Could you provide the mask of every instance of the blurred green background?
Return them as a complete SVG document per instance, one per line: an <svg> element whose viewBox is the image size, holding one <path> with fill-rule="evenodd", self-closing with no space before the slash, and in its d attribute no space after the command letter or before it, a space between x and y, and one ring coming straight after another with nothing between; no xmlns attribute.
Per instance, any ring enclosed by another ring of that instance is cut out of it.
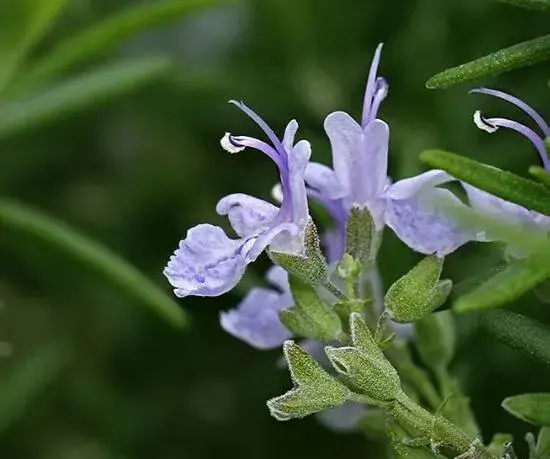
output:
<svg viewBox="0 0 550 459"><path fill-rule="evenodd" d="M443 91L426 91L424 81L436 72L548 31L546 16L483 0L342 0L256 0L224 2L209 1L184 14L177 11L130 33L128 23L117 24L112 37L92 52L75 37L121 11L158 2L125 0L4 0L0 8L0 79L11 72L11 80L0 94L0 194L51 215L118 252L169 295L171 290L160 271L188 228L202 222L227 225L213 210L218 199L235 191L266 198L277 178L275 169L266 158L251 151L232 157L219 148L219 139L226 131L255 135L257 128L226 100L243 99L280 132L291 118L299 120L301 137L312 141L315 160L330 163L329 147L322 128L323 117L336 108L360 115L365 80L376 43L385 42L380 73L388 78L391 90L380 114L391 125L390 173L395 180L423 171L417 153L428 147L444 148L521 174L538 159L528 142L511 132L488 136L472 124L473 109L524 119L498 101L468 94L466 85ZM266 259L254 265L238 290L214 299L190 298L176 301L191 317L187 328L177 327L162 315L59 248L16 228L0 215L0 433L0 456L12 459L211 458L379 457L381 449L358 434L336 435L312 418L281 424L269 417L264 401L290 387L289 375L275 365L280 352L257 352L223 332L216 321L219 311L233 307L268 266ZM454 366L473 402L485 435L511 430L520 436L529 428L505 414L499 405L504 396L548 388L549 370L494 342L478 329L476 316L460 316L460 348ZM538 65L480 83L510 90L549 116L548 65ZM473 244L448 257L447 274L459 282L490 269L500 258L495 248ZM379 262L386 286L412 266L417 258L388 232ZM61 12L51 17L22 48L13 43L28 16L57 2ZM549 307L530 294L513 306L550 321ZM128 76L109 73L91 84L87 76L136 61ZM56 65L39 67L61 46ZM92 38L99 44L111 30L98 28Z"/></svg>

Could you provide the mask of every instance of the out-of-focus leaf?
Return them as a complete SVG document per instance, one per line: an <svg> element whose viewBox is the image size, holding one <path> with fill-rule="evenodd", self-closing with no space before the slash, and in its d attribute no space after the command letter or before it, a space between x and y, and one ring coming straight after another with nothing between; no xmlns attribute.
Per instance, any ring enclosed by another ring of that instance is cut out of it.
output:
<svg viewBox="0 0 550 459"><path fill-rule="evenodd" d="M438 150L426 150L421 153L420 157L422 161L435 168L443 169L453 176L483 190L530 209L550 216L550 190L541 184L514 174L446 151Z"/></svg>
<svg viewBox="0 0 550 459"><path fill-rule="evenodd" d="M75 36L67 38L42 59L29 69L26 76L16 83L16 87L20 88L47 80L61 72L89 59L112 50L123 42L145 30L167 22L179 20L186 15L201 9L236 0L167 0L148 2L122 11L82 31Z"/></svg>
<svg viewBox="0 0 550 459"><path fill-rule="evenodd" d="M18 65L24 58L29 49L40 39L57 16L67 0L18 0L0 2L0 17L3 21L0 30L0 90L9 82L16 70Z"/></svg>
<svg viewBox="0 0 550 459"><path fill-rule="evenodd" d="M550 58L550 34L527 41L523 42L495 52L491 54L453 68L448 69L429 78L425 86L430 89L445 88L455 84L483 77L492 76L522 67L531 65L545 60Z"/></svg>
<svg viewBox="0 0 550 459"><path fill-rule="evenodd" d="M482 315L482 323L485 328L500 341L517 350L521 351L527 355L550 365L550 327L547 326L531 318L519 314L504 310L496 310L487 312Z"/></svg>
<svg viewBox="0 0 550 459"><path fill-rule="evenodd" d="M542 260L540 254L535 254L520 260L516 260L512 262L505 268L490 278L470 292L458 298L453 305L453 309L458 312L471 312L499 307L516 299L542 282L550 277L550 267L548 262L548 258Z"/></svg>
<svg viewBox="0 0 550 459"><path fill-rule="evenodd" d="M550 0L496 0L503 3L507 3L512 5L529 9L544 11L550 11Z"/></svg>
<svg viewBox="0 0 550 459"><path fill-rule="evenodd" d="M7 200L0 200L0 226L36 237L67 254L72 256L82 263L104 275L105 279L117 285L133 296L156 313L176 327L184 327L187 322L186 314L169 296L122 258L97 242L77 232L62 222L19 203Z"/></svg>
<svg viewBox="0 0 550 459"><path fill-rule="evenodd" d="M32 356L16 364L9 374L0 381L0 432L4 431L24 415L30 405L52 382L56 380L71 360L66 348L59 345L51 344L43 347Z"/></svg>
<svg viewBox="0 0 550 459"><path fill-rule="evenodd" d="M15 134L27 129L63 116L85 109L109 99L134 90L140 86L165 73L170 67L170 62L167 58L159 57L149 57L136 59L103 67L49 87L34 94L28 95L21 99L7 101L0 105L0 138Z"/></svg>
<svg viewBox="0 0 550 459"><path fill-rule="evenodd" d="M538 179L541 183L550 188L550 174L543 168L539 166L531 166L529 169L529 173L533 176Z"/></svg>
<svg viewBox="0 0 550 459"><path fill-rule="evenodd" d="M550 427L550 393L529 393L506 398L502 403L502 407L511 414L525 421L538 426Z"/></svg>

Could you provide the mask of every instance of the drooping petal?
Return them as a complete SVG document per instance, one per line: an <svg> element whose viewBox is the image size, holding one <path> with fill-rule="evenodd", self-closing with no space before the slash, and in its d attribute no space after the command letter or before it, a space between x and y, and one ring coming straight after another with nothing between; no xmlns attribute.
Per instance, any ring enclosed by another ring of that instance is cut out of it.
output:
<svg viewBox="0 0 550 459"><path fill-rule="evenodd" d="M454 178L444 171L440 170L430 170L417 176L401 180L391 185L386 191L385 196L394 199L407 199L415 195L425 188L432 188L445 183L455 180Z"/></svg>
<svg viewBox="0 0 550 459"><path fill-rule="evenodd" d="M221 215L227 215L234 230L241 237L248 237L268 228L272 223L279 210L277 207L263 200L241 193L235 193L222 198L218 203L216 207L217 213Z"/></svg>
<svg viewBox="0 0 550 459"><path fill-rule="evenodd" d="M288 279L288 274L283 268L274 265L266 273L266 280L277 289L255 288L251 290L237 307L229 311L220 313L220 321L222 326L226 331L256 348L261 349L269 349L281 346L284 341L292 336L291 332L287 330L280 320L278 313L283 310L293 306L293 300Z"/></svg>
<svg viewBox="0 0 550 459"><path fill-rule="evenodd" d="M459 199L447 190L434 187L432 183L437 181L437 174L426 173L408 180L404 185L399 182L391 186L387 193L387 207L385 217L386 222L399 238L415 251L425 254L437 254L442 256L452 252L465 243L472 240L476 240L476 233L470 228L465 228L452 218L450 212L453 207L463 206ZM394 197L399 195L400 199ZM396 186L396 190L391 189Z"/></svg>
<svg viewBox="0 0 550 459"><path fill-rule="evenodd" d="M163 273L174 288L175 296L184 297L189 295L202 296L218 296L232 289L240 280L247 265L250 261L250 252L253 246L253 240L241 239L230 239L221 228L207 224L201 224L189 230L185 239L180 242L179 247L171 257Z"/></svg>
<svg viewBox="0 0 550 459"><path fill-rule="evenodd" d="M280 347L285 340L291 338L292 334L285 327L279 319L279 312L293 305L292 300L288 301L288 296L275 291L263 288L253 288L236 308L220 314L220 322L224 330L257 349L270 349Z"/></svg>

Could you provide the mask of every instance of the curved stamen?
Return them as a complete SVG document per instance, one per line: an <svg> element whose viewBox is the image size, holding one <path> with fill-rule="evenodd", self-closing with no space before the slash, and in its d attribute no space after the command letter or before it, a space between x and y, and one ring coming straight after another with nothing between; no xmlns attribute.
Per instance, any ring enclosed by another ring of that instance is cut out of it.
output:
<svg viewBox="0 0 550 459"><path fill-rule="evenodd" d="M249 117L262 129L269 139L275 148L276 151L282 156L286 156L286 151L283 146L281 142L274 132L267 124L263 119L241 101L230 100L229 103L233 104L243 111Z"/></svg>
<svg viewBox="0 0 550 459"><path fill-rule="evenodd" d="M268 144L260 140L246 136L234 136L227 132L220 141L223 148L230 153L237 153L241 151L246 147L253 148L262 152L275 162L276 165L280 168L282 167L280 158L276 150Z"/></svg>
<svg viewBox="0 0 550 459"><path fill-rule="evenodd" d="M550 170L550 160L547 155L544 141L536 132L524 125L518 122L503 118L484 118L479 110L474 115L474 121L477 127L491 133L494 132L501 127L513 130L525 136L536 148L546 170Z"/></svg>
<svg viewBox="0 0 550 459"><path fill-rule="evenodd" d="M369 117L369 121L374 120L377 116L378 111L381 103L384 100L388 93L389 86L385 78L379 76L376 81L376 88L374 94L371 110Z"/></svg>
<svg viewBox="0 0 550 459"><path fill-rule="evenodd" d="M381 42L377 47L370 68L365 92L363 109L362 116L362 124L363 128L370 121L371 109L373 101L373 97L376 89L376 76L379 64L383 44Z"/></svg>
<svg viewBox="0 0 550 459"><path fill-rule="evenodd" d="M498 90L487 88L477 88L469 91L471 93L477 93L489 95L499 98L511 103L520 109L535 121L538 126L543 132L545 137L550 137L550 127L539 113L530 106L521 100L504 92Z"/></svg>

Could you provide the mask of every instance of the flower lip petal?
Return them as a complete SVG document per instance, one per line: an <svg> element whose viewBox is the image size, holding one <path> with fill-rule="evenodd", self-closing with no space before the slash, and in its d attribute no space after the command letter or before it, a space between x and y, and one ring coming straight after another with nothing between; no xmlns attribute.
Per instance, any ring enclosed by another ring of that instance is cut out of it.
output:
<svg viewBox="0 0 550 459"><path fill-rule="evenodd" d="M253 248L253 242L246 239L230 239L220 227L207 224L201 224L189 230L185 239L181 241L178 248L173 254L163 272L174 289L175 296L182 297L190 295L199 296L218 296L230 290L238 283L249 261L247 260L249 253Z"/></svg>

